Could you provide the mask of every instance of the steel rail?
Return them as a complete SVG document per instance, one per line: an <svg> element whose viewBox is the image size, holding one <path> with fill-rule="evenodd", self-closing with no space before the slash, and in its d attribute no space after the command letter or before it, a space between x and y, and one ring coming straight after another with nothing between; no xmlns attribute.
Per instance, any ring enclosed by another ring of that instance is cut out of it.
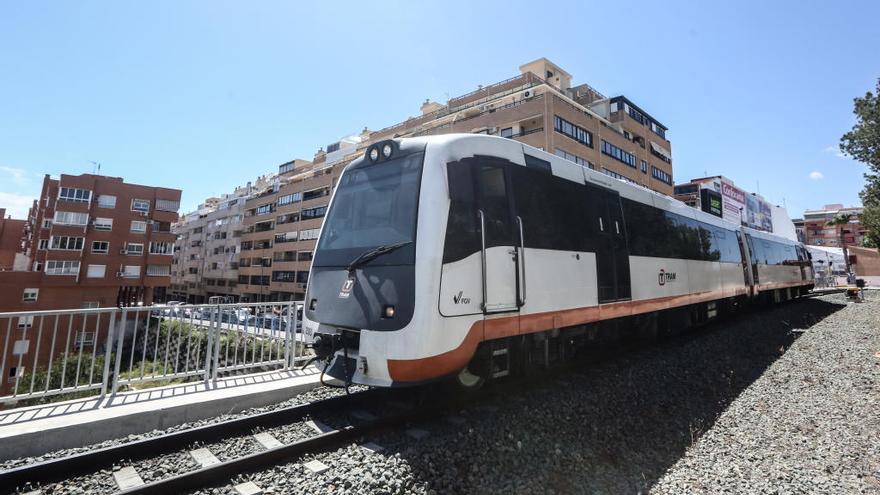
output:
<svg viewBox="0 0 880 495"><path fill-rule="evenodd" d="M420 420L434 414L441 414L439 410L421 407L395 414L386 415L357 426L348 426L341 429L330 431L288 444L229 460L213 465L149 483L120 492L124 495L164 495L170 493L181 493L200 488L221 486L228 483L239 474L267 469L291 459L299 458L307 454L323 452L337 447L354 439L411 421Z"/></svg>
<svg viewBox="0 0 880 495"><path fill-rule="evenodd" d="M380 389L364 391L243 417L98 449L0 471L0 487L9 488L19 487L27 483L35 484L47 484L97 472L104 468L122 460L135 460L155 457L183 449L195 442L213 442L260 427L269 428L283 425L315 413L336 409L343 411L385 392Z"/></svg>

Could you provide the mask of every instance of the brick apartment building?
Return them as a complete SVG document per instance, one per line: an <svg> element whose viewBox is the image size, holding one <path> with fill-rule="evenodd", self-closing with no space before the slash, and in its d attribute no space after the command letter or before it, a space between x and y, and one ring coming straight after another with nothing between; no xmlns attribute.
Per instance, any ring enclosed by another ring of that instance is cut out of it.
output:
<svg viewBox="0 0 880 495"><path fill-rule="evenodd" d="M806 244L829 247L860 246L865 237L867 231L865 227L860 224L858 217L864 209L860 207L845 208L842 204L830 204L816 210L808 210L804 212L804 231ZM827 224L839 215L852 215L851 219L848 224L837 226Z"/></svg>
<svg viewBox="0 0 880 495"><path fill-rule="evenodd" d="M482 133L509 138L543 149L582 165L669 195L673 192L671 145L666 136L667 128L625 96L606 97L588 85L571 86L572 75L543 57L520 67L520 75L451 99L445 104L427 101L421 107L421 115L380 130L347 137L320 150L311 162L296 160L280 166L277 185L253 196L246 202L239 268L238 290L243 300L254 301L299 299L303 297L316 240L330 195L343 168L362 153L368 145L382 139L454 133Z"/></svg>
<svg viewBox="0 0 880 495"><path fill-rule="evenodd" d="M7 217L5 208L0 208L0 271L10 271L18 268L23 269L22 262L26 265L26 259L23 255L23 243L25 235L25 228L28 222L24 220L18 220Z"/></svg>
<svg viewBox="0 0 880 495"><path fill-rule="evenodd" d="M23 254L28 260L20 270L0 272L0 311L22 311L144 304L151 304L155 298L162 299L166 288L170 285L170 270L175 236L171 231L171 224L176 221L181 194L179 190L124 183L122 178L85 174L79 176L61 175L59 179L44 178L40 198L34 201L24 228Z"/></svg>

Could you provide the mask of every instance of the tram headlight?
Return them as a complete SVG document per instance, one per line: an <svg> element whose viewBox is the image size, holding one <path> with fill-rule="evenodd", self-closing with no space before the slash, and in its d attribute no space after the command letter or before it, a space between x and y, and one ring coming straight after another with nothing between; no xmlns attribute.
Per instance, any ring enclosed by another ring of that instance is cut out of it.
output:
<svg viewBox="0 0 880 495"><path fill-rule="evenodd" d="M379 151L377 147L374 147L370 149L369 153L369 157L371 161L377 161L379 157Z"/></svg>
<svg viewBox="0 0 880 495"><path fill-rule="evenodd" d="M383 310L382 317L388 319L393 318L395 313L395 307L392 305L386 305Z"/></svg>
<svg viewBox="0 0 880 495"><path fill-rule="evenodd" d="M383 147L382 149L382 153L383 155L386 159L390 157L393 151L393 148L390 143L386 143Z"/></svg>

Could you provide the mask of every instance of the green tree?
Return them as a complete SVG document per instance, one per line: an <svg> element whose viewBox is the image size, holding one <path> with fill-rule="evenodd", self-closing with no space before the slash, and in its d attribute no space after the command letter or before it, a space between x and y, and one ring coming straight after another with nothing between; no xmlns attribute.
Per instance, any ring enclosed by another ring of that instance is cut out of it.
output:
<svg viewBox="0 0 880 495"><path fill-rule="evenodd" d="M854 98L854 113L856 117L856 123L851 130L842 136L840 143L840 148L844 153L868 166L869 172L865 174L866 184L860 195L864 206L864 212L861 217L861 222L867 229L867 244L880 247L880 79L878 79L876 93L868 91L864 97Z"/></svg>
<svg viewBox="0 0 880 495"><path fill-rule="evenodd" d="M835 227L843 254L847 273L849 274L851 270L847 248L845 240L844 231L845 226L849 224L852 220L861 218L861 215L849 214L839 214L832 219L826 222L826 226L831 226Z"/></svg>

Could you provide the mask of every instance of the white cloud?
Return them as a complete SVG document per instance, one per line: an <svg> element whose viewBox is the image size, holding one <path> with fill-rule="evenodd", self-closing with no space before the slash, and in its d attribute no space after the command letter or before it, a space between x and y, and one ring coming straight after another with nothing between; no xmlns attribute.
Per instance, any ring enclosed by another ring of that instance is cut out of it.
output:
<svg viewBox="0 0 880 495"><path fill-rule="evenodd" d="M809 178L815 181L818 181L824 179L824 175L821 172L817 171L813 171L809 174Z"/></svg>
<svg viewBox="0 0 880 495"><path fill-rule="evenodd" d="M824 152L833 154L837 157L843 159L847 159L848 157L841 151L837 145L830 145L823 149Z"/></svg>
<svg viewBox="0 0 880 495"><path fill-rule="evenodd" d="M0 175L6 175L7 179L17 186L24 186L30 182L29 173L23 169L0 165Z"/></svg>
<svg viewBox="0 0 880 495"><path fill-rule="evenodd" d="M11 215L15 219L27 219L28 210L32 205L35 197L24 194L4 192L0 192L0 208L5 208L7 216Z"/></svg>

